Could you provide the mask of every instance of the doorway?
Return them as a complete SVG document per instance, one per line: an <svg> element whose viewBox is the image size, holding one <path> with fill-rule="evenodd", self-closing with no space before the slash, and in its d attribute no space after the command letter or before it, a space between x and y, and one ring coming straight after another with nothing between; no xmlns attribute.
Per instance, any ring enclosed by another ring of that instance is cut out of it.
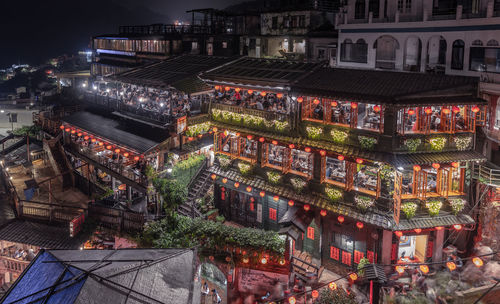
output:
<svg viewBox="0 0 500 304"><path fill-rule="evenodd" d="M426 248L427 250L428 235L404 235L399 238L398 262L407 263L416 263L425 262Z"/></svg>

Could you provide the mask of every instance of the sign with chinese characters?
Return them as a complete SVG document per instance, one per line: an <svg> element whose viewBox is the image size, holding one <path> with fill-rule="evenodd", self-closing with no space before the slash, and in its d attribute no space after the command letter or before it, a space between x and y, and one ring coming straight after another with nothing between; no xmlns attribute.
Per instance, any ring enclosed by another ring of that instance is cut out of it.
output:
<svg viewBox="0 0 500 304"><path fill-rule="evenodd" d="M82 230L85 219L85 214L83 213L73 219L69 224L70 237L74 237L75 236Z"/></svg>
<svg viewBox="0 0 500 304"><path fill-rule="evenodd" d="M402 173L396 171L395 177L394 192L393 196L394 204L394 213L393 217L397 225L398 223L399 225L400 214L401 202L401 198L402 178Z"/></svg>
<svg viewBox="0 0 500 304"><path fill-rule="evenodd" d="M257 222L262 223L262 204L257 204Z"/></svg>
<svg viewBox="0 0 500 304"><path fill-rule="evenodd" d="M179 134L183 133L187 128L187 116L184 116L177 119L177 128L176 133Z"/></svg>

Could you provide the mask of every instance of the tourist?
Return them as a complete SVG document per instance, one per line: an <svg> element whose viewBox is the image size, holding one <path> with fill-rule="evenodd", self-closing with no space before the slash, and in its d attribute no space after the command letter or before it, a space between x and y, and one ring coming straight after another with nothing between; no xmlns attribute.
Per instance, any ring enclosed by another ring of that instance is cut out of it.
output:
<svg viewBox="0 0 500 304"><path fill-rule="evenodd" d="M210 290L206 281L205 281L203 285L201 290L202 296L202 304L206 304L206 300L208 297L210 293Z"/></svg>

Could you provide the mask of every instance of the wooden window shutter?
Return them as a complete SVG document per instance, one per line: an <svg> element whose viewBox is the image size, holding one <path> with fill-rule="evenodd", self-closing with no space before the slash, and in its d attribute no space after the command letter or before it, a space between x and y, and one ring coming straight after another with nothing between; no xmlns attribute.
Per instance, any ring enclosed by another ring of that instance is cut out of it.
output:
<svg viewBox="0 0 500 304"><path fill-rule="evenodd" d="M314 234L315 230L314 227L308 227L307 230L307 237L312 240L314 240Z"/></svg>
<svg viewBox="0 0 500 304"><path fill-rule="evenodd" d="M360 251L355 250L354 253L354 262L355 264L359 264L360 260L364 257L364 253Z"/></svg>
<svg viewBox="0 0 500 304"><path fill-rule="evenodd" d="M432 241L428 241L426 253L426 257L432 257L433 255L433 250L434 242Z"/></svg>
<svg viewBox="0 0 500 304"><path fill-rule="evenodd" d="M374 263L374 252L369 250L367 250L367 259L368 259L370 263Z"/></svg>
<svg viewBox="0 0 500 304"><path fill-rule="evenodd" d="M342 263L346 265L351 266L352 262L351 259L352 261L352 254L350 252L342 251Z"/></svg>

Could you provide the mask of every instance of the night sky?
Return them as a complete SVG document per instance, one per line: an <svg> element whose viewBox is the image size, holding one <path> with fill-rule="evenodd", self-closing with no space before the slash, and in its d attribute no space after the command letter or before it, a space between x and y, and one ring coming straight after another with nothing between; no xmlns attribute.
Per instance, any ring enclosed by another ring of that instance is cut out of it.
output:
<svg viewBox="0 0 500 304"><path fill-rule="evenodd" d="M175 20L182 20L189 21L189 15L185 14L186 10L198 8L221 8L242 2L241 0L82 0L0 0L0 68L8 67L14 63L24 63L37 64L59 55L74 53L89 46L90 37L94 35L117 32L119 25L131 25L161 23L171 23Z"/></svg>

